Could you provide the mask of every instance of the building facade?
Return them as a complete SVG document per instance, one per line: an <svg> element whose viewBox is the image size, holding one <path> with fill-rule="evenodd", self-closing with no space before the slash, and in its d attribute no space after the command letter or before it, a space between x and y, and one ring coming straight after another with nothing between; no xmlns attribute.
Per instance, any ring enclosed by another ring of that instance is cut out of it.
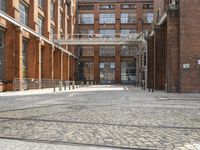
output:
<svg viewBox="0 0 200 150"><path fill-rule="evenodd" d="M79 0L77 8L77 33L81 35L90 34L99 34L103 37L107 38L111 38L118 37L125 38L135 33L140 33L143 31L151 30L152 28L151 24L153 19L153 0ZM137 73L141 76L136 75L137 71L142 72L146 64L137 62L137 57L142 57L141 62L147 54L142 53L137 56L136 52L137 52L139 48L138 46L122 45L88 45L82 46L77 46L78 53L80 58L79 69L79 78L83 80L94 80L98 83L103 84L132 84L136 82L142 78L141 73Z"/></svg>
<svg viewBox="0 0 200 150"><path fill-rule="evenodd" d="M35 83L40 83L38 88L42 88L48 84L47 82L54 80L74 80L75 68L77 59L75 51L73 47L64 46L60 47L54 43L54 38L61 38L65 34L72 34L75 32L76 14L76 0L8 0L0 0L0 10L3 11L5 17L0 17L0 78L1 82L0 85L1 91L12 90L15 88L21 90L28 88L26 84L36 81Z"/></svg>
<svg viewBox="0 0 200 150"><path fill-rule="evenodd" d="M189 0L154 0L155 4L154 13L155 14L154 31L148 39L148 86L151 87L153 86L156 90L165 90L168 92L200 92L200 42L200 34L199 25L200 21L199 16L200 10L199 8L200 4L199 0L193 0L192 2Z"/></svg>

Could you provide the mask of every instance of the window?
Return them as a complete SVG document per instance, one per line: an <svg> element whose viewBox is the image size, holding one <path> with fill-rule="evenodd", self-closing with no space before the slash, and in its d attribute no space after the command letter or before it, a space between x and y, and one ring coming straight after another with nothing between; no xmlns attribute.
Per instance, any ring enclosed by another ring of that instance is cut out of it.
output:
<svg viewBox="0 0 200 150"><path fill-rule="evenodd" d="M115 46L100 46L100 48L99 55L102 56L115 56Z"/></svg>
<svg viewBox="0 0 200 150"><path fill-rule="evenodd" d="M59 18L60 22L60 28L63 29L63 12L60 10Z"/></svg>
<svg viewBox="0 0 200 150"><path fill-rule="evenodd" d="M69 8L68 10L69 6L67 2L65 6L66 12L67 17L69 14Z"/></svg>
<svg viewBox="0 0 200 150"><path fill-rule="evenodd" d="M4 32L0 30L0 80L4 80L4 57L5 59L4 54L4 34L5 36Z"/></svg>
<svg viewBox="0 0 200 150"><path fill-rule="evenodd" d="M79 14L78 23L81 24L94 24L94 14Z"/></svg>
<svg viewBox="0 0 200 150"><path fill-rule="evenodd" d="M135 4L122 4L121 7L123 9L136 9L137 7L137 5Z"/></svg>
<svg viewBox="0 0 200 150"><path fill-rule="evenodd" d="M5 12L6 10L6 0L0 0L0 10Z"/></svg>
<svg viewBox="0 0 200 150"><path fill-rule="evenodd" d="M108 30L100 30L100 34L101 34L103 38L115 38L115 30L111 29L110 30L106 29Z"/></svg>
<svg viewBox="0 0 200 150"><path fill-rule="evenodd" d="M27 78L27 59L28 45L28 40L24 39L23 38L22 45L22 76L23 78Z"/></svg>
<svg viewBox="0 0 200 150"><path fill-rule="evenodd" d="M143 9L153 9L154 8L153 4L143 4Z"/></svg>
<svg viewBox="0 0 200 150"><path fill-rule="evenodd" d="M50 33L50 40L53 41L54 41L54 37L55 31L54 26L51 26Z"/></svg>
<svg viewBox="0 0 200 150"><path fill-rule="evenodd" d="M94 34L94 30L92 29L81 29L83 30L79 30L79 35L80 33L79 37L82 38L87 37L85 38L91 37L92 38Z"/></svg>
<svg viewBox="0 0 200 150"><path fill-rule="evenodd" d="M38 33L42 35L43 35L44 31L44 18L40 16L38 18Z"/></svg>
<svg viewBox="0 0 200 150"><path fill-rule="evenodd" d="M40 9L44 9L44 0L38 0L38 5Z"/></svg>
<svg viewBox="0 0 200 150"><path fill-rule="evenodd" d="M28 8L26 4L21 2L20 1L19 6L20 18L20 22L28 26Z"/></svg>
<svg viewBox="0 0 200 150"><path fill-rule="evenodd" d="M104 10L115 9L114 5L100 5L100 10Z"/></svg>
<svg viewBox="0 0 200 150"><path fill-rule="evenodd" d="M54 1L51 1L50 8L50 16L53 21L55 17L55 5Z"/></svg>
<svg viewBox="0 0 200 150"><path fill-rule="evenodd" d="M136 33L136 29L121 29L121 37L128 37L132 34Z"/></svg>
<svg viewBox="0 0 200 150"><path fill-rule="evenodd" d="M92 29L81 29L80 31L79 29L79 34L94 34L94 30Z"/></svg>
<svg viewBox="0 0 200 150"><path fill-rule="evenodd" d="M94 47L92 46L80 46L78 49L78 53L80 57L83 57L94 56Z"/></svg>
<svg viewBox="0 0 200 150"><path fill-rule="evenodd" d="M136 14L135 13L131 14L133 13L122 13L121 16L121 23L136 23L137 19L136 21Z"/></svg>
<svg viewBox="0 0 200 150"><path fill-rule="evenodd" d="M79 5L78 8L78 10L94 10L94 5Z"/></svg>
<svg viewBox="0 0 200 150"><path fill-rule="evenodd" d="M100 24L106 24L104 23L109 24L114 24L115 22L115 14L100 14Z"/></svg>
<svg viewBox="0 0 200 150"><path fill-rule="evenodd" d="M138 48L135 46L121 46L121 56L135 56L137 52Z"/></svg>
<svg viewBox="0 0 200 150"><path fill-rule="evenodd" d="M144 22L147 23L152 23L153 21L153 13L145 13L144 15L143 13Z"/></svg>

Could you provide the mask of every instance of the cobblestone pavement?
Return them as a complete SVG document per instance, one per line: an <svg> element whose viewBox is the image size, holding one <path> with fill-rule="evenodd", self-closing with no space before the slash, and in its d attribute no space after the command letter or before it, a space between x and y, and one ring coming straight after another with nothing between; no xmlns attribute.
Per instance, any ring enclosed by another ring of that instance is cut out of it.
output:
<svg viewBox="0 0 200 150"><path fill-rule="evenodd" d="M124 149L134 149L169 150L173 149L182 150L200 150L200 94L169 94L161 92L152 93L130 86L114 86L102 85L100 86L92 86L87 88L83 88L73 91L50 93L27 95L20 94L11 96L4 94L0 95L0 150L8 150L12 149L21 150L38 150L55 150L69 149L76 150L82 149L91 150Z"/></svg>

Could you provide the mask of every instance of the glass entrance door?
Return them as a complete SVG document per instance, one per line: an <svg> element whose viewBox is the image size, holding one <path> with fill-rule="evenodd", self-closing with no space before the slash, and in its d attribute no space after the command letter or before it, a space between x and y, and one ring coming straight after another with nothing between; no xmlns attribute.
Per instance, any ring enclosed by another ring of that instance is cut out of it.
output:
<svg viewBox="0 0 200 150"><path fill-rule="evenodd" d="M100 63L100 83L103 84L113 84L115 80L115 63L113 62L104 62Z"/></svg>
<svg viewBox="0 0 200 150"><path fill-rule="evenodd" d="M136 64L133 62L121 62L121 83L124 84L132 84L136 82Z"/></svg>

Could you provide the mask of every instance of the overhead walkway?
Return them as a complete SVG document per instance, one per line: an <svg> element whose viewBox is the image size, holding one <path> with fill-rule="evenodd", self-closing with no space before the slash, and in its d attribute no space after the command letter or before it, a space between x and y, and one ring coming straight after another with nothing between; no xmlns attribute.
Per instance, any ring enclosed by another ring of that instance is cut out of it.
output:
<svg viewBox="0 0 200 150"><path fill-rule="evenodd" d="M117 34L113 35L109 34L76 34L74 35L62 35L61 38L57 38L55 39L55 43L59 45L136 45L141 44L145 41L141 35L142 34L131 34L127 35Z"/></svg>

